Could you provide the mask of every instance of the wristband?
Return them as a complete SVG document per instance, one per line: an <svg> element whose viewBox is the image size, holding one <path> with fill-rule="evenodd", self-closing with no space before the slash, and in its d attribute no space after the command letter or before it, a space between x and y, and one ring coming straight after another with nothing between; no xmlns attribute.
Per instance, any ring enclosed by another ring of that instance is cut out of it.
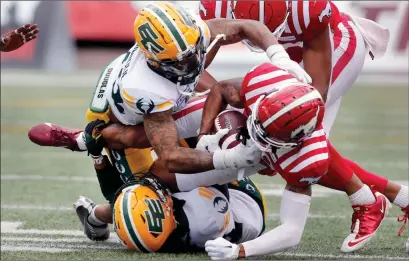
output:
<svg viewBox="0 0 409 261"><path fill-rule="evenodd" d="M99 165L103 163L103 157L101 154L97 156L91 155L91 157L93 160L94 165Z"/></svg>
<svg viewBox="0 0 409 261"><path fill-rule="evenodd" d="M223 150L216 150L213 154L213 162L214 168L219 170L222 169L226 169L227 167L224 161L225 152L227 151Z"/></svg>

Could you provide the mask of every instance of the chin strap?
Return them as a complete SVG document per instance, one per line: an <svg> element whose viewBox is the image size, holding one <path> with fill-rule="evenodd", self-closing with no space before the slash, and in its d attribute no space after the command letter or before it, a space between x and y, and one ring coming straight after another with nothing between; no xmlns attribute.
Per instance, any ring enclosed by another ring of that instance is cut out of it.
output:
<svg viewBox="0 0 409 261"><path fill-rule="evenodd" d="M207 95L210 91L210 89L207 90L203 92L194 92L196 91L190 92L185 92L180 89L180 85L181 83L182 77L179 77L177 83L177 89L180 94L187 96L190 98L202 97L203 96Z"/></svg>
<svg viewBox="0 0 409 261"><path fill-rule="evenodd" d="M210 51L219 40L219 39L224 38L222 39L226 40L226 35L224 34L218 34L208 47L206 50L206 53L209 53Z"/></svg>

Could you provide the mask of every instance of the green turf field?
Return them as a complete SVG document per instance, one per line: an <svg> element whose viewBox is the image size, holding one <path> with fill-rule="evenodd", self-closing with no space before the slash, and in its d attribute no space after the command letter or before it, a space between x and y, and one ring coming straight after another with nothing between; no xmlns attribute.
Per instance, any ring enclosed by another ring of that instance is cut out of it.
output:
<svg viewBox="0 0 409 261"><path fill-rule="evenodd" d="M96 243L88 241L81 231L81 226L71 205L79 195L88 196L96 202L103 202L92 166L91 160L83 153L76 153L62 149L42 148L31 143L27 137L27 132L30 126L45 121L81 128L85 126L85 114L93 89L79 88L66 89L58 88L10 88L1 85L1 259L178 259L207 259L206 255L170 255L156 254L146 255L124 251L114 240L103 243ZM330 138L335 146L346 156L357 161L367 168L399 182L408 183L408 88L366 88L357 86L344 99L341 111ZM407 229L402 237L396 237L400 225L396 220L397 215L402 213L394 206L389 218L383 225L370 245L354 254L344 255L339 250L344 237L348 235L352 210L346 196L342 193L330 191L316 185L313 189L313 201L307 226L301 243L296 250L270 256L262 257L266 259L384 259L388 258L403 259L408 258L403 246L408 234ZM268 230L279 224L277 215L283 183L279 178L255 177L268 199Z"/></svg>

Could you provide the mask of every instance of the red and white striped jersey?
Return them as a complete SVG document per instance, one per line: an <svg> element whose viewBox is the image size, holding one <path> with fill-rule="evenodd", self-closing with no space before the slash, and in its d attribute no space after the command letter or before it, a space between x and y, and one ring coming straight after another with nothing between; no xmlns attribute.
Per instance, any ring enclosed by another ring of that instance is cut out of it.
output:
<svg viewBox="0 0 409 261"><path fill-rule="evenodd" d="M286 22L284 31L278 39L279 43L282 44L293 60L299 63L302 61L302 49L304 41L307 41L325 30L329 24L332 30L341 22L340 14L336 6L330 0L304 1L286 1L287 7L287 11L289 15ZM203 20L207 20L215 18L232 18L232 2L236 2L231 0L216 1L212 0L201 0L200 9L200 15ZM265 5L264 10L263 21L269 28L273 32L276 28L270 28L272 25L276 25L282 23L281 21L272 21L275 19L283 19L286 14L277 14L277 12L286 12L285 8L282 8L282 2L276 1L264 1ZM253 10L257 15L252 18L256 20L261 20L257 11ZM260 8L258 4L251 8Z"/></svg>
<svg viewBox="0 0 409 261"><path fill-rule="evenodd" d="M207 20L217 18L227 18L231 19L232 17L232 5L233 0L224 0L220 1L210 0L201 0L200 3L200 9L199 9L202 20Z"/></svg>
<svg viewBox="0 0 409 261"><path fill-rule="evenodd" d="M300 146L293 148L276 149L275 151L266 153L262 156L263 165L270 168L272 172L269 174L273 175L277 172L289 183L295 186L302 187L306 187L317 182L327 172L329 164L328 159L328 148L326 136L321 124ZM268 63L265 63L251 70L245 77L241 89L241 98L245 103L245 112L249 115L253 108L254 104L260 95L270 92L277 88L285 88L299 83L299 81L285 71Z"/></svg>
<svg viewBox="0 0 409 261"><path fill-rule="evenodd" d="M307 41L325 30L329 24L332 29L340 20L340 14L335 4L330 1L289 1L289 15L285 29L283 33L279 38L279 43L283 45L286 50L290 55L291 59L299 63L302 61L302 52L303 42Z"/></svg>

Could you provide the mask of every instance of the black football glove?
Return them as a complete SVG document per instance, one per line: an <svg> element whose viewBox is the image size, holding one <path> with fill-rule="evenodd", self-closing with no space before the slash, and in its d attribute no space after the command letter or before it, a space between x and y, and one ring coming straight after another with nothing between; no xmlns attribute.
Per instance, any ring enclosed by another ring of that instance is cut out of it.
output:
<svg viewBox="0 0 409 261"><path fill-rule="evenodd" d="M88 152L90 154L94 156L98 156L102 154L101 153L106 144L101 134L101 130L105 128L108 125L102 120L96 120L87 124L87 125L84 132L83 137L85 141Z"/></svg>

